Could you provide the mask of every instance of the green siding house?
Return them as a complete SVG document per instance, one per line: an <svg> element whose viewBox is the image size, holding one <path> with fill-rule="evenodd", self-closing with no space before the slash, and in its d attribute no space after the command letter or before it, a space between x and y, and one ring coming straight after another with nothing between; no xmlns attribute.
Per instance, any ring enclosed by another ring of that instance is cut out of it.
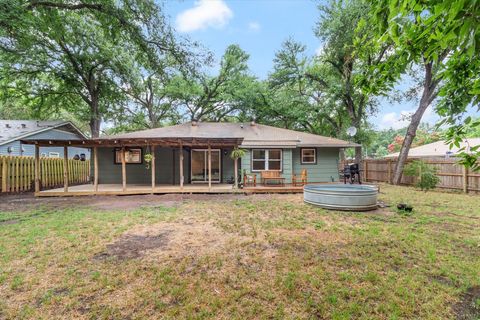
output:
<svg viewBox="0 0 480 320"><path fill-rule="evenodd" d="M340 149L359 146L356 144L333 138L254 123L235 123L190 122L182 124L80 141L56 140L38 140L30 143L38 145L80 146L92 148L92 185L71 187L69 192L83 194L113 194L181 192L231 192L236 177L240 181L246 174L250 177L255 175L258 186L262 185L262 172L272 172L283 179L284 186L291 185L293 176L306 172L308 183L324 183L339 182L338 166ZM245 154L236 164L229 154L236 148L245 149Z"/></svg>

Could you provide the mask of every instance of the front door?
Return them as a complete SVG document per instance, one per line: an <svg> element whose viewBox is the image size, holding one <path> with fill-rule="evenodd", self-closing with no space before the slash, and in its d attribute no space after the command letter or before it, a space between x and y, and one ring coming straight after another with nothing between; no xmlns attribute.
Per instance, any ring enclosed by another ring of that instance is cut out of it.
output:
<svg viewBox="0 0 480 320"><path fill-rule="evenodd" d="M208 183L208 149L191 149L191 179L192 183ZM220 149L211 149L211 180L215 183L219 183L221 178L220 153Z"/></svg>

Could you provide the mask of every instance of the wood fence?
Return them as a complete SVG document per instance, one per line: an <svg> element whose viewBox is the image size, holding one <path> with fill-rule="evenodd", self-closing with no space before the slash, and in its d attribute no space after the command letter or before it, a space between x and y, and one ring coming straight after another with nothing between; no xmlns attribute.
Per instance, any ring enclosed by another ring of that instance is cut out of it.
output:
<svg viewBox="0 0 480 320"><path fill-rule="evenodd" d="M414 160L421 160L437 168L437 176L441 179L437 187L440 188L461 190L464 192L473 191L477 192L480 191L480 173L471 172L466 168L458 163L455 159L424 158L420 159L410 159L406 162L408 163ZM396 166L396 159L381 159L375 160L371 159L363 160L363 179L367 182L384 182L391 183L393 179L395 164ZM417 178L413 177L402 176L401 184L411 185L415 184Z"/></svg>
<svg viewBox="0 0 480 320"><path fill-rule="evenodd" d="M35 172L35 161L34 157L16 156L0 156L0 191L14 193L29 191L33 190L34 186ZM63 158L40 158L40 184L42 189L60 187L64 185L64 177ZM90 178L90 161L83 161L68 159L68 177L69 185L81 184L89 182Z"/></svg>

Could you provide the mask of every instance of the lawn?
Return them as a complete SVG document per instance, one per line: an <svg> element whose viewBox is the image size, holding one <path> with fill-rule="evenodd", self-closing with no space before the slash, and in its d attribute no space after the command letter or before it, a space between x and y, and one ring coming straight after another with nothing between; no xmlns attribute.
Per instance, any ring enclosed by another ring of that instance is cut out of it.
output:
<svg viewBox="0 0 480 320"><path fill-rule="evenodd" d="M0 198L0 319L24 318L29 319L83 318L88 319L142 319L146 318L187 319L219 318L228 319L264 318L333 319L478 319L480 312L480 196L435 192L424 193L411 188L381 185L380 200L393 206L366 213L349 213L324 210L302 203L302 195L151 196L35 199ZM395 208L397 202L408 202L415 207L412 215L398 213Z"/></svg>

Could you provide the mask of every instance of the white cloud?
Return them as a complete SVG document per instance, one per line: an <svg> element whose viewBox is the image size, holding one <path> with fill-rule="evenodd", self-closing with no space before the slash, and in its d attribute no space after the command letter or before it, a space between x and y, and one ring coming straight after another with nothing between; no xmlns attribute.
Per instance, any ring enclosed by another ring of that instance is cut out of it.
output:
<svg viewBox="0 0 480 320"><path fill-rule="evenodd" d="M233 12L232 11L223 0L199 0L194 2L194 7L181 12L176 18L176 23L177 29L181 32L190 32L205 29L209 27L220 28L224 27L233 16Z"/></svg>
<svg viewBox="0 0 480 320"><path fill-rule="evenodd" d="M248 23L248 29L251 31L255 31L255 32L260 30L261 27L259 23L253 21Z"/></svg>

